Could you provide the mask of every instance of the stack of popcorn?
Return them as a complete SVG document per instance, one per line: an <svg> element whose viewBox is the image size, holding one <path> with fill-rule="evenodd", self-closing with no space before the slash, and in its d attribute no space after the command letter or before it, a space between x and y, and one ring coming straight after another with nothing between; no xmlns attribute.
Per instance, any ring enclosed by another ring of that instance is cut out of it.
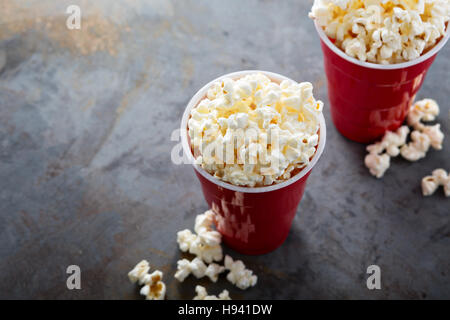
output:
<svg viewBox="0 0 450 320"><path fill-rule="evenodd" d="M394 64L416 59L432 47L445 35L447 23L450 19L450 1L446 0L369 0L365 1L357 0L315 0L310 15L325 32L327 36L334 40L336 45L348 55L363 61L382 64Z"/></svg>
<svg viewBox="0 0 450 320"><path fill-rule="evenodd" d="M147 300L164 300L166 291L166 286L162 280L163 274L161 271L157 270L150 274L149 273L150 267L148 261L142 259L128 274L129 279L133 283L139 282L138 283L143 286L140 291L140 294L145 296Z"/></svg>
<svg viewBox="0 0 450 320"><path fill-rule="evenodd" d="M243 262L239 260L235 261L229 256L225 256L224 263L224 267L211 261L219 261L223 259L221 244L221 238L220 233L212 229L214 219L214 215L213 211L209 210L202 214L197 216L195 222L195 232L198 234L193 234L189 229L177 232L177 240L180 250L184 252L189 252L197 256L191 262L187 259L182 259L177 262L177 270L175 274L176 279L182 282L192 273L198 279L206 276L213 282L217 282L218 276L228 269L227 280L242 290L255 286L257 282L257 277L251 270L247 269ZM212 250L216 254L209 254Z"/></svg>
<svg viewBox="0 0 450 320"><path fill-rule="evenodd" d="M319 115L322 111L323 103L315 100L312 93L313 87L311 83L297 83L285 80L280 84L273 82L263 74L255 73L236 80L226 78L213 84L206 96L191 112L191 116L188 122L188 129L191 146L198 165L217 178L235 185L252 187L272 185L289 179L295 172L308 165L311 158L315 154L319 139Z"/></svg>

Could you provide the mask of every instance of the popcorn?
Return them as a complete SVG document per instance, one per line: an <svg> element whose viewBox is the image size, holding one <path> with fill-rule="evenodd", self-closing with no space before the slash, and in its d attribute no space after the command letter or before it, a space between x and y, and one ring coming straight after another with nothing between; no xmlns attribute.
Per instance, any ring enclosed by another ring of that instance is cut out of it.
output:
<svg viewBox="0 0 450 320"><path fill-rule="evenodd" d="M147 260L141 260L128 274L129 279L132 283L136 283L138 280L140 285L144 283L144 277L148 272L151 269Z"/></svg>
<svg viewBox="0 0 450 320"><path fill-rule="evenodd" d="M222 247L221 246L221 234L212 228L214 219L214 214L210 209L203 214L197 216L196 219L194 228L197 234L193 234L190 230L187 229L177 232L177 240L180 250L184 252L188 252L195 255L200 259L209 264L215 261L219 261L223 259Z"/></svg>
<svg viewBox="0 0 450 320"><path fill-rule="evenodd" d="M429 149L430 145L430 138L425 134L416 130L411 133L412 142L409 143L401 148L401 153L402 157L410 161L416 161L424 157Z"/></svg>
<svg viewBox="0 0 450 320"><path fill-rule="evenodd" d="M424 99L414 103L410 108L407 117L407 124L417 130L423 130L424 126L421 121L429 122L430 121L434 121L436 117L440 112L439 107L436 101L431 99Z"/></svg>
<svg viewBox="0 0 450 320"><path fill-rule="evenodd" d="M437 181L435 177L431 176L427 176L423 178L421 183L422 191L423 195L426 196L432 195L437 189L439 187L439 183Z"/></svg>
<svg viewBox="0 0 450 320"><path fill-rule="evenodd" d="M383 138L380 142L367 146L367 150L371 153L381 154L385 149L387 154L391 157L396 157L400 152L399 147L403 146L406 142L409 132L409 128L406 126L401 126L395 133L390 131L386 132Z"/></svg>
<svg viewBox="0 0 450 320"><path fill-rule="evenodd" d="M182 260L177 261L177 270L174 276L178 281L182 282L190 275L191 271L190 265L190 261L186 259L182 259Z"/></svg>
<svg viewBox="0 0 450 320"><path fill-rule="evenodd" d="M132 283L136 283L138 280L140 285L145 285L140 289L140 294L146 296L146 300L163 300L165 296L166 288L165 284L162 281L163 274L161 271L157 270L150 274L148 274L150 267L148 261L142 259L128 274L129 279Z"/></svg>
<svg viewBox="0 0 450 320"><path fill-rule="evenodd" d="M198 258L195 258L191 261L190 261L186 259L179 260L177 263L177 271L175 274L175 278L181 282L183 282L187 276L188 277L191 273L198 279L204 277L207 267L202 260Z"/></svg>
<svg viewBox="0 0 450 320"><path fill-rule="evenodd" d="M231 271L227 275L227 280L241 289L244 290L251 286L255 286L257 282L257 276L252 274L254 273L245 267L244 263L240 260L235 261L227 254L224 261L225 269Z"/></svg>
<svg viewBox="0 0 450 320"><path fill-rule="evenodd" d="M214 261L218 261L222 260L223 256L222 249L220 245L220 244L212 246L210 246L202 242L202 241L198 236L197 238L192 244L189 250L189 253L193 254L207 263L211 263Z"/></svg>
<svg viewBox="0 0 450 320"><path fill-rule="evenodd" d="M213 282L217 282L219 274L225 271L225 267L219 265L215 263L211 263L207 267L202 260L198 258L195 258L191 261L184 259L177 261L177 271L174 277L182 283L191 273L198 279L202 278L206 276Z"/></svg>
<svg viewBox="0 0 450 320"><path fill-rule="evenodd" d="M427 135L430 141L431 146L435 149L437 150L441 150L444 137L443 133L440 129L440 124L437 124L433 126L424 126L422 130L423 134Z"/></svg>
<svg viewBox="0 0 450 320"><path fill-rule="evenodd" d="M205 288L199 285L197 285L195 289L195 290L197 294L193 299L194 300L231 300L229 293L227 290L223 290L219 295L218 297L214 295L208 295L208 294Z"/></svg>
<svg viewBox="0 0 450 320"><path fill-rule="evenodd" d="M218 231L212 230L212 226L214 222L214 214L210 209L203 214L199 215L196 217L194 230L199 236L202 242L207 245L212 247L221 244L221 235Z"/></svg>
<svg viewBox="0 0 450 320"><path fill-rule="evenodd" d="M140 289L140 294L145 296L147 301L148 300L164 300L166 291L166 287L164 283L161 281L163 276L163 272L157 270L152 273L153 274L147 275L149 276L144 286Z"/></svg>
<svg viewBox="0 0 450 320"><path fill-rule="evenodd" d="M219 274L225 271L225 267L223 266L221 266L215 263L210 263L212 264L209 264L205 271L205 276L207 276L211 281L216 282L217 282Z"/></svg>
<svg viewBox="0 0 450 320"><path fill-rule="evenodd" d="M290 178L294 168L302 168L308 165L311 158L314 154L319 141L319 116L323 108L323 102L315 100L312 93L313 87L311 83L296 83L292 81L284 81L280 84L273 82L263 74L255 73L236 80L226 78L213 84L209 89L205 98L191 112L191 116L188 122L188 128L191 146L196 157L195 163L217 178L235 185L254 187L278 183ZM215 234L205 234L203 241L218 242Z"/></svg>
<svg viewBox="0 0 450 320"><path fill-rule="evenodd" d="M438 187L442 185L444 189L445 196L450 198L450 177L444 169L437 169L433 171L431 176L427 176L423 178L421 183L423 196L427 196L432 195L437 189Z"/></svg>
<svg viewBox="0 0 450 320"><path fill-rule="evenodd" d="M185 252L189 251L190 248L193 242L197 240L197 235L193 234L190 230L186 229L181 231L177 232L177 242L181 251Z"/></svg>
<svg viewBox="0 0 450 320"><path fill-rule="evenodd" d="M369 168L371 174L377 177L377 178L381 178L390 165L390 157L396 157L400 152L400 147L404 145L406 142L409 131L409 128L406 126L401 126L396 132L392 132L388 131L380 142L370 145L366 148L369 153L365 158L364 162L367 168ZM385 150L387 153L382 154Z"/></svg>
<svg viewBox="0 0 450 320"><path fill-rule="evenodd" d="M318 25L323 28L327 36L335 40L335 44L348 55L363 61L382 64L394 64L417 59L428 49L434 46L446 32L446 25L450 19L450 2L446 0L372 0L368 1L354 0L315 0L310 13L310 18L315 19Z"/></svg>
<svg viewBox="0 0 450 320"><path fill-rule="evenodd" d="M371 174L375 176L376 178L380 178L384 175L385 171L389 168L390 164L390 159L389 155L385 154L380 155L375 153L369 153L365 158L365 164L367 168L369 168Z"/></svg>

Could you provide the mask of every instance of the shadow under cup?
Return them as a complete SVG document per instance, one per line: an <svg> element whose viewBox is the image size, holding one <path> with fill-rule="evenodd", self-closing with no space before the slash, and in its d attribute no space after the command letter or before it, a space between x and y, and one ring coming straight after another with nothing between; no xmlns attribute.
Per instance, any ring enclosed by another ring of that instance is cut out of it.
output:
<svg viewBox="0 0 450 320"><path fill-rule="evenodd" d="M432 49L417 59L404 63L385 65L363 62L349 56L335 46L322 29L315 23L316 29L320 37L321 45L324 57L324 67L328 82L328 91L332 120L339 132L349 139L357 142L370 143L382 137L386 131L393 131L402 125L412 103L425 78L427 72L439 51L449 38L448 32Z"/></svg>
<svg viewBox="0 0 450 320"><path fill-rule="evenodd" d="M312 169L322 154L325 145L326 135L326 129L324 117L320 115L319 143L316 152L307 166L291 178L281 183L269 186L252 188L236 186L217 179L200 167L192 163L194 159L189 142L187 130L187 123L192 109L204 98L209 87L215 82L227 77L237 79L252 73L261 73L267 76L273 81L279 83L284 80L291 80L278 74L255 70L250 70L227 74L212 81L199 90L189 103L183 116L181 127L181 134L183 150L192 165L201 185L205 200L216 215L216 228L220 232L225 243L231 248L241 253L253 255L268 253L281 245L287 237L299 203L302 197L307 181Z"/></svg>

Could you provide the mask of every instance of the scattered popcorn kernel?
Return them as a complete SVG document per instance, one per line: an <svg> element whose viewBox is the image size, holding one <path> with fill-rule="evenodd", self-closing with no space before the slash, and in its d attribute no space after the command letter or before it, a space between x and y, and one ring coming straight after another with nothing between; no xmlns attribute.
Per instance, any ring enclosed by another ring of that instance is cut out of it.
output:
<svg viewBox="0 0 450 320"><path fill-rule="evenodd" d="M195 289L195 290L197 294L193 299L194 300L231 300L229 293L227 290L223 290L219 295L218 297L214 295L208 295L208 294L205 288L199 285L197 285Z"/></svg>
<svg viewBox="0 0 450 320"><path fill-rule="evenodd" d="M408 113L407 117L407 121L408 125L412 127L416 130L423 130L424 126L421 121L427 122L434 121L436 117L440 112L439 107L436 101L431 99L424 99L414 103L411 107Z"/></svg>
<svg viewBox="0 0 450 320"><path fill-rule="evenodd" d="M146 297L146 300L164 300L166 291L166 287L164 283L162 281L163 274L161 271L157 270L150 274L148 280L145 284L140 290L140 294Z"/></svg>
<svg viewBox="0 0 450 320"><path fill-rule="evenodd" d="M189 251L192 244L197 238L197 235L193 234L190 230L186 229L185 230L179 231L177 234L177 242L181 251L185 252Z"/></svg>
<svg viewBox="0 0 450 320"><path fill-rule="evenodd" d="M247 289L248 287L255 286L257 282L257 276L252 274L254 273L245 267L244 263L240 260L233 261L233 259L227 254L224 261L226 271L229 270L229 272L226 279L239 288L243 290Z"/></svg>
<svg viewBox="0 0 450 320"><path fill-rule="evenodd" d="M182 282L190 275L191 271L190 265L190 261L186 259L182 259L182 260L177 261L177 270L174 276L178 281Z"/></svg>
<svg viewBox="0 0 450 320"><path fill-rule="evenodd" d="M434 176L427 176L423 178L421 184L422 188L422 192L424 196L428 196L433 194L437 189L439 186L439 184Z"/></svg>
<svg viewBox="0 0 450 320"><path fill-rule="evenodd" d="M140 284L142 284L144 280L144 276L147 274L150 269L150 268L149 264L147 260L141 260L128 274L129 279L132 283L136 283L138 280Z"/></svg>
<svg viewBox="0 0 450 320"><path fill-rule="evenodd" d="M444 169L435 169L432 173L432 175L424 177L421 183L423 196L427 196L432 195L438 188L439 186L443 186L444 192L446 197L450 197L450 177Z"/></svg>
<svg viewBox="0 0 450 320"><path fill-rule="evenodd" d="M219 274L225 271L225 267L223 266L221 266L215 263L212 263L208 265L205 272L205 276L209 277L211 281L216 282L217 282Z"/></svg>
<svg viewBox="0 0 450 320"><path fill-rule="evenodd" d="M380 142L367 146L367 151L371 153L381 154L385 150L388 155L392 157L396 157L400 152L399 147L403 146L406 142L409 132L409 128L406 126L402 126L395 132L388 131Z"/></svg>
<svg viewBox="0 0 450 320"><path fill-rule="evenodd" d="M442 131L440 129L440 124L435 124L437 125L429 126L423 126L422 130L423 134L427 135L430 141L431 146L435 149L437 150L441 150L442 148L442 144L444 139L444 135Z"/></svg>
<svg viewBox="0 0 450 320"><path fill-rule="evenodd" d="M430 145L430 139L427 135L416 130L411 133L411 137L412 141L406 145L401 148L401 153L402 157L410 161L416 161L424 157L429 149Z"/></svg>
<svg viewBox="0 0 450 320"><path fill-rule="evenodd" d="M374 153L370 153L368 154L367 154L364 161L367 168L369 168L371 174L376 177L380 178L384 175L385 171L389 168L390 164L390 157L386 154L379 155L379 154Z"/></svg>
<svg viewBox="0 0 450 320"><path fill-rule="evenodd" d="M197 279L201 278L205 276L206 269L207 267L203 261L197 257L193 259L190 264L190 268L192 273Z"/></svg>
<svg viewBox="0 0 450 320"><path fill-rule="evenodd" d="M223 257L222 248L220 244L213 246L209 246L203 243L202 242L200 238L197 238L192 244L190 248L189 253L196 255L199 258L208 264L213 262L214 261L218 261L222 260Z"/></svg>

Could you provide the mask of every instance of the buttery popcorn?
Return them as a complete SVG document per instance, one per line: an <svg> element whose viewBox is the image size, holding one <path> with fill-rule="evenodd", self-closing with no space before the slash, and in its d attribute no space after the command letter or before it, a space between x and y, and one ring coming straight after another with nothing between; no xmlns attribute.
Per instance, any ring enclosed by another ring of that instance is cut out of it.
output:
<svg viewBox="0 0 450 320"><path fill-rule="evenodd" d="M257 282L257 276L252 274L254 273L245 267L244 263L240 260L235 261L228 255L226 255L224 261L225 269L230 271L227 275L227 280L239 288L243 290L247 289L247 288L255 286Z"/></svg>
<svg viewBox="0 0 450 320"><path fill-rule="evenodd" d="M140 294L146 297L146 300L164 300L166 291L166 285L162 282L163 272L157 270L148 276L144 286L140 289Z"/></svg>
<svg viewBox="0 0 450 320"><path fill-rule="evenodd" d="M194 300L231 300L229 293L227 290L223 290L219 295L218 297L214 295L208 295L207 291L206 290L203 286L197 285L195 289L195 290L197 294L193 299Z"/></svg>
<svg viewBox="0 0 450 320"><path fill-rule="evenodd" d="M450 177L444 169L437 169L432 172L432 174L423 178L421 183L423 196L427 196L432 195L438 188L438 187L442 185L444 189L445 196L450 198Z"/></svg>
<svg viewBox="0 0 450 320"><path fill-rule="evenodd" d="M318 25L323 28L327 36L335 40L335 44L348 55L363 61L382 64L394 64L416 59L429 49L435 45L446 32L446 25L450 18L450 1L445 0L315 0L310 13L310 18L315 19Z"/></svg>
<svg viewBox="0 0 450 320"><path fill-rule="evenodd" d="M191 145L198 165L217 178L235 185L252 187L269 185L287 180L297 170L307 166L316 149L319 139L319 115L322 111L323 103L314 99L312 92L313 88L311 83L297 83L285 80L280 84L273 82L263 74L255 73L236 80L226 78L213 84L202 101L191 112L191 116L188 122L188 128Z"/></svg>
<svg viewBox="0 0 450 320"><path fill-rule="evenodd" d="M165 296L166 291L166 287L162 280L163 274L161 271L157 270L150 274L148 273L150 269L149 264L147 260L141 260L128 274L129 280L133 283L139 282L140 285L145 285L140 289L140 294L145 296L147 300L163 300Z"/></svg>

